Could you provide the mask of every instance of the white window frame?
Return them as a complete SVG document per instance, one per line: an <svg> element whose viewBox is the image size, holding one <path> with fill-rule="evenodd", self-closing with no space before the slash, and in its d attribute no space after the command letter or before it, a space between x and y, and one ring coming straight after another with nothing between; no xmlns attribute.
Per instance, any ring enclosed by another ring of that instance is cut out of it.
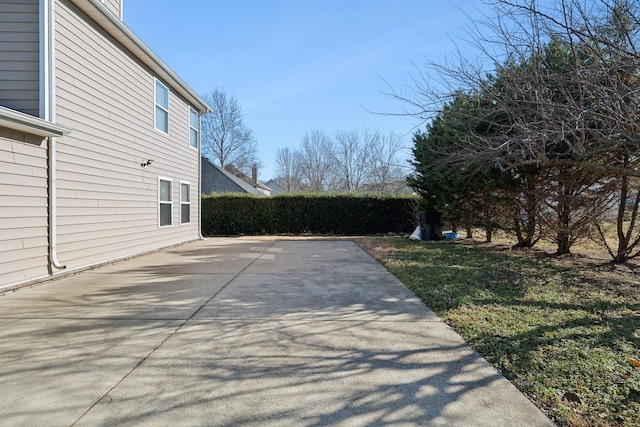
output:
<svg viewBox="0 0 640 427"><path fill-rule="evenodd" d="M169 133L169 116L170 92L167 86L162 83L161 81L154 77L154 129L159 132L168 135ZM158 107L166 113L166 119L167 121L166 126L166 130L158 128L157 115ZM158 85L162 86L166 90L167 94L167 105L166 107L158 103L158 92L157 94Z"/></svg>
<svg viewBox="0 0 640 427"><path fill-rule="evenodd" d="M158 179L158 227L161 228L169 227L173 226L173 179L159 176ZM171 190L169 195L171 200L163 201L161 197L161 181L165 181L170 182ZM162 205L170 205L170 212L171 216L170 220L170 224L162 225L161 214L162 208L161 210Z"/></svg>
<svg viewBox="0 0 640 427"><path fill-rule="evenodd" d="M191 224L191 182L187 181L180 181L180 225L187 224ZM189 212L189 221L187 222L183 221L182 210L184 206L188 206ZM189 200L185 202L183 200L183 185L188 185L188 190L187 195Z"/></svg>
<svg viewBox="0 0 640 427"><path fill-rule="evenodd" d="M190 147L195 148L193 149L198 149L199 142L200 138L199 119L199 115L197 111L191 107L189 107L189 143ZM191 137L192 131L196 131L196 136L195 145L194 145ZM197 128L193 126L192 119L193 115L195 115Z"/></svg>

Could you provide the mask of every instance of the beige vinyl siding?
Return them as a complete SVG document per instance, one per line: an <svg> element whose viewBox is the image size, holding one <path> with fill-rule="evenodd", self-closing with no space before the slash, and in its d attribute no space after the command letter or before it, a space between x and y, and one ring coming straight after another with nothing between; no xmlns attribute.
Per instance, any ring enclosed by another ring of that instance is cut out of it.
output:
<svg viewBox="0 0 640 427"><path fill-rule="evenodd" d="M109 11L110 11L116 16L119 18L121 17L122 5L122 0L103 0L103 2Z"/></svg>
<svg viewBox="0 0 640 427"><path fill-rule="evenodd" d="M198 221L183 225L179 225L179 181L190 181L197 189L198 177L198 153L189 146L189 105L169 88L169 135L154 130L154 76L110 38L80 16L76 10L64 0L56 6L56 67L57 121L73 129L71 134L58 139L57 187L58 259L69 268L84 266L192 240L198 238ZM158 224L158 176L173 178L173 226L160 228ZM198 199L192 195L192 217L197 218ZM143 169L140 164L150 158L154 162Z"/></svg>
<svg viewBox="0 0 640 427"><path fill-rule="evenodd" d="M35 116L39 116L39 0L0 0L0 59L0 105Z"/></svg>
<svg viewBox="0 0 640 427"><path fill-rule="evenodd" d="M0 213L0 273L0 288L10 285L47 276L48 241L47 154L47 144L41 137L34 137L0 127Z"/></svg>

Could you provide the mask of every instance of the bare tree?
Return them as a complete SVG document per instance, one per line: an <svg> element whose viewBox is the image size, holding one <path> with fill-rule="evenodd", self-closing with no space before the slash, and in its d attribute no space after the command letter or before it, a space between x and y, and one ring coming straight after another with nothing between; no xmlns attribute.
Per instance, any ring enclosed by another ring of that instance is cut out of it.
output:
<svg viewBox="0 0 640 427"><path fill-rule="evenodd" d="M358 191L366 178L370 165L370 160L371 152L375 142L379 139L379 132L365 128L360 132L353 130L337 130L335 134L336 148L336 163L340 190L341 189L349 192Z"/></svg>
<svg viewBox="0 0 640 427"><path fill-rule="evenodd" d="M477 94L479 101L487 101L482 107L484 125L502 128L503 132L478 134L471 129L459 136L468 144L467 151L447 159L458 164L466 159L485 160L486 166L513 169L524 165L547 166L573 166L591 170L624 175L640 176L637 164L630 164L625 168L610 162L611 156L624 152L635 153L640 141L640 111L637 93L640 82L636 72L640 68L638 0L597 0L591 3L580 0L557 0L553 7L540 7L538 0L495 0L484 2L494 6L496 18L484 23L473 23L472 36L477 42L480 58L472 60L460 56L459 62L449 61L442 65L428 60L425 71L416 67L412 89L404 92L392 91L390 95L402 100L407 106L406 114L428 120L461 92ZM492 64L493 70L487 70L487 64ZM464 122L469 117L459 117Z"/></svg>
<svg viewBox="0 0 640 427"><path fill-rule="evenodd" d="M552 226L559 253L566 253L580 230L587 230L586 218L596 219L611 197L611 180L621 182L618 228L619 248L610 251L617 262L631 255L629 247L640 241L625 231L635 223L624 220L623 215L635 218L637 205L624 201L626 177L640 177L640 76L640 3L636 0L557 0L550 8L535 0L496 0L489 3L494 6L496 18L484 23L474 23L472 31L483 60L470 61L461 57L459 65L449 62L442 65L430 62L427 66L444 86L433 85L433 75L418 70L412 91L392 94L408 103L412 115L424 118L441 111L444 104L464 92L470 102L458 117L449 120L472 124L456 135L458 143L439 154L442 161L433 167L445 170L455 165L485 165L475 171L496 168L507 173L522 174L529 170L544 170L547 206L554 213L552 221L545 221L547 227ZM488 76L485 67L489 62L495 67ZM566 180L562 172L568 170L572 172Z"/></svg>
<svg viewBox="0 0 640 427"><path fill-rule="evenodd" d="M300 191L304 189L301 162L301 157L300 152L292 150L287 147L276 151L275 156L275 170L276 176L275 181L284 188L287 192Z"/></svg>
<svg viewBox="0 0 640 427"><path fill-rule="evenodd" d="M327 134L315 128L302 136L300 148L294 151L288 148L279 150L276 154L276 172L278 182L286 188L294 188L298 190L323 191L362 191L365 185L373 192L394 192L398 182L405 183L408 168L402 164L401 154L402 150L402 140L392 132L382 137L378 130L364 128L360 131L350 130L336 130L335 135L335 143Z"/></svg>
<svg viewBox="0 0 640 427"><path fill-rule="evenodd" d="M548 168L545 183L545 208L540 213L543 233L548 240L557 244L557 254L567 254L576 241L588 239L595 224L601 220L608 206L608 198L603 196L602 186L592 174L582 172L573 168ZM608 190L603 194L611 194Z"/></svg>
<svg viewBox="0 0 640 427"><path fill-rule="evenodd" d="M371 140L369 162L368 177L368 181L373 191L383 193L392 191L393 184L399 181L405 181L406 177L406 170L400 159L400 155L402 148L402 139L391 131L390 133Z"/></svg>
<svg viewBox="0 0 640 427"><path fill-rule="evenodd" d="M613 222L615 230L613 234L616 238L612 238L608 229L609 221L595 222L596 233L594 240L605 248L615 262L622 262L640 256L640 234L638 220L638 215L640 211L640 179L632 176L623 176L611 181L616 186L617 192L612 191L610 202L610 212L613 212L615 217Z"/></svg>
<svg viewBox="0 0 640 427"><path fill-rule="evenodd" d="M555 213L550 229L558 246L558 253L566 253L574 239L587 235L585 231L594 226L615 262L620 262L637 255L634 251L640 240L636 222L639 204L627 203L629 183L640 175L640 159L637 155L640 145L640 79L637 74L640 69L640 10L637 0L601 0L590 3L573 0L558 1L554 10L544 10L534 2L521 2L501 0L499 9L508 17L527 16L531 26L521 27L517 33L508 32L500 26L501 33L509 36L512 52L519 41L528 40L529 50L519 49L522 58L526 52L530 56L516 67L508 66L497 70L504 78L499 90L491 91L498 109L510 118L513 131L504 135L501 141L485 141L494 153L482 150L487 159L493 158L499 167L516 169L529 164L544 168L561 177L562 171L571 170L570 176L556 181L556 186L547 193L555 196L546 202ZM613 199L615 191L619 193L616 225L618 242L616 250L608 244L601 227L601 219Z"/></svg>
<svg viewBox="0 0 640 427"><path fill-rule="evenodd" d="M336 158L333 142L326 134L316 128L304 134L302 138L300 152L300 159L302 170L302 175L305 179L308 186L311 191L324 191L332 189L335 180Z"/></svg>
<svg viewBox="0 0 640 427"><path fill-rule="evenodd" d="M252 132L244 123L244 115L235 97L228 97L222 89L216 89L212 92L201 97L212 107L212 112L205 114L202 118L202 152L208 158L216 162L219 166L232 165L247 174L251 174L251 167L255 164L259 164L257 142Z"/></svg>

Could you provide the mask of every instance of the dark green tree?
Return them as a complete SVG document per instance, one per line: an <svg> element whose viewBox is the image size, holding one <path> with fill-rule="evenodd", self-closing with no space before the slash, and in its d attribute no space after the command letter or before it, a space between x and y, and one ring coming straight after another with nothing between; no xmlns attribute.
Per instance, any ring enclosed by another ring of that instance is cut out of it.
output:
<svg viewBox="0 0 640 427"><path fill-rule="evenodd" d="M467 237L471 237L471 226L478 225L485 228L487 240L491 241L493 228L500 225L497 220L504 208L504 204L506 200L504 188L508 181L509 176L496 168L486 168L484 164L471 161L466 155L465 150L473 134L493 132L495 126L484 118L484 101L476 95L458 93L454 101L443 109L427 127L424 132L418 132L414 135L413 164L416 172L408 178L408 184L423 197L423 209L441 211L455 231L460 225L467 230Z"/></svg>

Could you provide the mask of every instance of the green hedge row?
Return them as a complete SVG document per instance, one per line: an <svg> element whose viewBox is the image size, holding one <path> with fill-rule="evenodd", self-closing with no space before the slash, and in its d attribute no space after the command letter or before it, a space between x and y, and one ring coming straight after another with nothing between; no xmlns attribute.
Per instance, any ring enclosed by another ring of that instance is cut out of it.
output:
<svg viewBox="0 0 640 427"><path fill-rule="evenodd" d="M306 234L363 235L385 233L411 233L417 225L417 214L418 198L414 196L361 195L312 193L278 195L274 197L260 197L243 194L226 194L202 196L202 231L205 236L224 235Z"/></svg>

